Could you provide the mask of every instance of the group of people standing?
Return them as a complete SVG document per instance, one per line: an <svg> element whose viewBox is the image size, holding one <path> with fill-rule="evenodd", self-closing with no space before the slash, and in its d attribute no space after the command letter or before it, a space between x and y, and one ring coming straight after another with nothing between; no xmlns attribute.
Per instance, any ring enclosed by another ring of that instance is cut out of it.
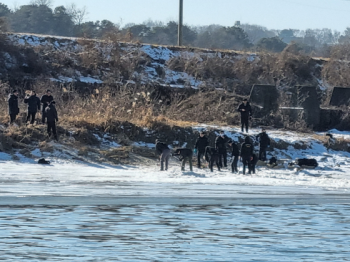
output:
<svg viewBox="0 0 350 262"><path fill-rule="evenodd" d="M204 157L210 169L213 173L213 167L215 163L219 171L223 167L227 168L227 151L228 145L231 150L232 162L231 164L232 172L238 172L237 165L239 157L243 164L243 175L248 167L249 175L251 172L255 173L255 164L258 158L254 153L254 147L248 135L245 139L245 142L240 146L235 142L231 140L221 131L219 135L215 140L215 147L210 147L208 139L205 132L201 132L195 144L194 151L187 148L179 148L172 154L168 145L156 139L156 151L160 154L161 170L167 170L170 156L178 157L182 161L181 168L184 172L186 162L189 162L190 170L193 171L192 162L193 153L197 154L197 167L201 169L201 162ZM28 105L27 114L27 123L34 124L37 112L41 112L42 120L42 124L47 123L47 131L49 138L53 132L54 139L58 140L56 128L56 123L58 120L57 111L55 107L55 102L50 90L47 90L40 100L33 89L24 97L24 103ZM247 99L244 99L237 109L241 114L241 130L248 132L249 120L252 115L252 109ZM8 101L10 120L10 124L14 123L19 112L18 99L18 91L14 90L9 96ZM257 137L260 143L259 160L266 161L266 148L271 143L265 129Z"/></svg>
<svg viewBox="0 0 350 262"><path fill-rule="evenodd" d="M161 171L168 170L168 164L169 160L172 155L178 157L182 161L181 170L185 171L185 164L188 160L191 172L192 170L192 161L193 153L197 155L197 168L202 168L201 162L204 157L212 173L214 165L215 163L219 171L223 168L227 168L228 149L231 150L231 160L232 158L231 167L232 173L238 173L238 160L240 159L243 165L243 174L245 174L248 167L248 174L255 173L255 166L258 160L266 161L266 153L267 149L270 144L270 139L264 128L262 132L257 135L256 138L260 145L259 156L255 154L253 142L249 136L245 137L244 143L240 145L236 142L230 139L225 135L224 131L220 131L215 140L215 146L213 147L209 146L209 141L204 131L200 132L199 136L196 141L193 151L187 148L182 148L176 149L174 154L171 154L171 150L166 143L156 140L156 150L160 156L161 166Z"/></svg>
<svg viewBox="0 0 350 262"><path fill-rule="evenodd" d="M41 112L42 120L41 118L42 124L47 123L47 131L49 138L53 134L55 139L58 140L56 128L56 123L58 120L57 111L55 107L55 102L52 95L51 90L47 90L45 94L39 99L36 94L37 93L33 90L26 94L24 99L24 103L27 104L27 124L29 123L33 125L35 122L37 112ZM10 124L14 123L19 113L18 95L19 95L17 90L13 90L8 99L8 103L10 119Z"/></svg>

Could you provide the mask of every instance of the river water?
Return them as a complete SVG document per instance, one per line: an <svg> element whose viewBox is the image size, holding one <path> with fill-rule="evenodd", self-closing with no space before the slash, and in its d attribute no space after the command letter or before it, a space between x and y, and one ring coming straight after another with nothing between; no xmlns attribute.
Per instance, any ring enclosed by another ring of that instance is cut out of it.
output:
<svg viewBox="0 0 350 262"><path fill-rule="evenodd" d="M118 204L77 205L68 198L63 201L67 204L43 204L38 202L33 205L21 205L19 201L12 205L6 205L1 201L0 212L1 237L0 241L1 261L146 261L297 261L350 261L350 205L337 200L314 204L294 204L284 200L275 200L273 205L267 204L269 200L239 204L234 202L218 200L215 204L203 202L199 204L180 204L175 202L171 204L135 204L125 199L121 199Z"/></svg>
<svg viewBox="0 0 350 262"><path fill-rule="evenodd" d="M192 172L179 172L178 168L163 173L139 168L127 167L120 168L98 165L54 162L51 166L43 166L32 163L19 163L7 161L0 162L0 261L173 261L315 261L350 261L350 202L348 169L333 171L318 170L295 174L288 171L278 171L263 170L254 176L233 175L229 172L211 172L203 170Z"/></svg>

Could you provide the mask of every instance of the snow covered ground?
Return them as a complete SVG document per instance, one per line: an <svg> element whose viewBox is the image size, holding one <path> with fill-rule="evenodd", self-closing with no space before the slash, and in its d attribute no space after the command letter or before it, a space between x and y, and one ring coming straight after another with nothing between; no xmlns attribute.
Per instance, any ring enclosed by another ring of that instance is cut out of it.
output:
<svg viewBox="0 0 350 262"><path fill-rule="evenodd" d="M227 169L220 172L216 170L212 173L207 169L198 169L194 167L193 173L189 171L181 172L178 160L172 159L169 171L160 172L156 162L151 166L115 166L99 163L90 163L54 156L46 158L51 161L51 165L38 165L35 160L18 155L21 159L17 161L11 160L11 156L0 152L0 196L7 197L48 196L78 196L101 197L174 197L201 198L222 197L226 198L257 197L283 197L295 195L341 195L346 196L350 191L350 154L346 152L334 151L329 151L320 143L308 135L297 134L293 132L272 131L268 134L275 140L281 139L292 144L301 141L308 145L307 149L296 150L290 146L287 150L275 150L271 154L280 159L285 159L286 163L296 158L316 158L320 165L315 169L288 169L285 165L277 169L271 169L267 167L257 167L257 173L251 175L233 174ZM335 136L350 137L350 133L343 133L332 130ZM226 129L226 134L236 140L240 133L233 134ZM40 156L39 152L33 152L34 155ZM259 131L253 130L252 134Z"/></svg>
<svg viewBox="0 0 350 262"><path fill-rule="evenodd" d="M10 155L0 152L0 222L2 226L0 245L3 260L10 261L24 260L29 261L47 260L54 261L231 261L349 261L349 209L350 171L349 153L329 151L310 136L292 132L270 131L272 139L282 139L291 143L304 142L310 146L304 150L297 150L291 147L286 150L277 150L273 153L278 157L316 157L320 166L313 170L270 169L260 166L256 175L233 174L227 170L212 173L207 170L194 168L193 172L181 172L179 163L172 159L170 171L160 172L156 162L151 166L117 166L73 160L61 154L53 153L51 157L36 150L31 154L51 160L51 165L38 165L35 160L16 154L20 161L13 161ZM242 135L224 127L226 134L235 139ZM347 138L350 134L332 130L333 135Z"/></svg>

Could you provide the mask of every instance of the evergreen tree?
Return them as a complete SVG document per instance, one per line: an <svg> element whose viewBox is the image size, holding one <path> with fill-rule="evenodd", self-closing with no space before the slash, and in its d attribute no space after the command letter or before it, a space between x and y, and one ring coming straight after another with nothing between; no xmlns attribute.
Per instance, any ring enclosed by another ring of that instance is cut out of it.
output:
<svg viewBox="0 0 350 262"><path fill-rule="evenodd" d="M11 11L8 7L8 6L2 3L0 3L0 17L6 17L10 15L11 13Z"/></svg>

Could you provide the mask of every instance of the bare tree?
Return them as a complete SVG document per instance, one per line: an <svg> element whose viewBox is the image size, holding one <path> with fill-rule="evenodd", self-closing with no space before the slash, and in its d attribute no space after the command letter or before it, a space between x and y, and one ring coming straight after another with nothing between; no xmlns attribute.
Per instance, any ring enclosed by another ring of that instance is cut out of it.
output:
<svg viewBox="0 0 350 262"><path fill-rule="evenodd" d="M14 11L12 12L16 12L20 7L20 6L16 0L13 4L12 10Z"/></svg>
<svg viewBox="0 0 350 262"><path fill-rule="evenodd" d="M87 17L88 13L86 7L78 8L75 3L69 4L71 5L66 6L67 13L71 16L74 23L74 24L79 25L81 25Z"/></svg>
<svg viewBox="0 0 350 262"><path fill-rule="evenodd" d="M30 3L32 5L36 5L38 6L43 5L49 7L51 7L53 3L53 0L31 0Z"/></svg>
<svg viewBox="0 0 350 262"><path fill-rule="evenodd" d="M248 36L249 40L254 44L256 44L260 39L265 38L271 38L276 36L276 34L271 30L269 30L265 27L257 25L246 24L242 24L240 27L245 31Z"/></svg>

